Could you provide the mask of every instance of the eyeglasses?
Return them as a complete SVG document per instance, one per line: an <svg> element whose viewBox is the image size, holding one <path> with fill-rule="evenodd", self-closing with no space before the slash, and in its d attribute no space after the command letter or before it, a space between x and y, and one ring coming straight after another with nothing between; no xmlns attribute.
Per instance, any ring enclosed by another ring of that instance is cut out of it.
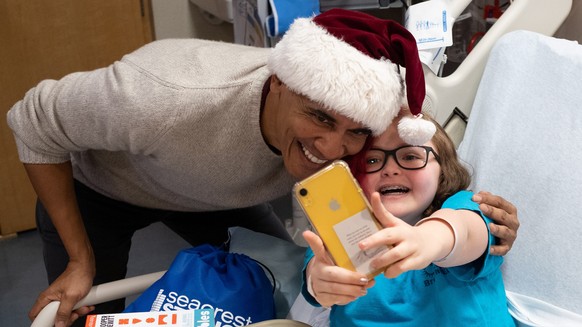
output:
<svg viewBox="0 0 582 327"><path fill-rule="evenodd" d="M407 145L391 150L386 150L375 148L373 148L367 151L365 157L365 165L366 173L376 173L384 168L389 157L393 156L399 167L408 170L416 170L424 168L427 164L430 151L432 152L436 160L440 163L440 158L431 146L415 146Z"/></svg>

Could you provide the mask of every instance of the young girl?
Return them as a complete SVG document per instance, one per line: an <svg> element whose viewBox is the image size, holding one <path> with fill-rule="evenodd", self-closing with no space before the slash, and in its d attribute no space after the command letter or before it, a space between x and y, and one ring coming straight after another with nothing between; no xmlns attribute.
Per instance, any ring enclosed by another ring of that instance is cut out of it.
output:
<svg viewBox="0 0 582 327"><path fill-rule="evenodd" d="M381 136L373 139L366 149L351 160L350 165L372 205L374 212L384 229L361 241L358 246L364 251L384 244L392 248L376 256L372 263L372 267L385 267L384 273L369 281L364 275L335 266L327 254L320 238L309 230L303 234L310 247L306 255L303 295L311 304L331 307L330 320L331 326L514 326L513 320L508 312L504 287L500 269L503 257L489 255L489 248L495 241L487 226L491 220L480 212L478 205L471 200L472 192L464 191L470 183L470 175L459 161L453 144L444 130L432 118L424 117L437 125L437 131L431 141L421 146L411 146L403 142L398 135L397 122L403 117L402 113Z"/></svg>

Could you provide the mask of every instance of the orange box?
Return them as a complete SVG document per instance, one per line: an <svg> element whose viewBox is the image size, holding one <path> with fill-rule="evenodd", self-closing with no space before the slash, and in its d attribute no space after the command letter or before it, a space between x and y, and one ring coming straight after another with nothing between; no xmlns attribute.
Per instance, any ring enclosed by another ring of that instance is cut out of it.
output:
<svg viewBox="0 0 582 327"><path fill-rule="evenodd" d="M170 327L214 327L214 309L197 309L195 310L182 310L174 311L152 312L125 313L88 315L86 322L85 327L155 327L159 326Z"/></svg>

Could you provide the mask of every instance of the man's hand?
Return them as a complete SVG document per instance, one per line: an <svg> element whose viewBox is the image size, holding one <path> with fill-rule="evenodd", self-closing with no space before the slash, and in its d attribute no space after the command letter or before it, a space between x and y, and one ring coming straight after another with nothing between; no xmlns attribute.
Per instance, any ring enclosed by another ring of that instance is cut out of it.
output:
<svg viewBox="0 0 582 327"><path fill-rule="evenodd" d="M515 206L506 200L499 196L494 195L488 192L481 191L474 195L472 199L478 204L483 213L496 222L489 225L492 234L499 239L499 244L495 245L490 248L490 253L493 255L504 255L508 253L516 239L517 235L517 231L520 225L517 215L517 210Z"/></svg>
<svg viewBox="0 0 582 327"><path fill-rule="evenodd" d="M55 327L61 327L69 326L78 318L94 310L93 306L87 307L83 307L73 310L76 304L87 295L92 285L94 274L94 268L81 264L70 262L65 271L45 290L41 292L35 303L29 313L29 319L34 320L43 308L51 302L56 301L60 302L55 321Z"/></svg>

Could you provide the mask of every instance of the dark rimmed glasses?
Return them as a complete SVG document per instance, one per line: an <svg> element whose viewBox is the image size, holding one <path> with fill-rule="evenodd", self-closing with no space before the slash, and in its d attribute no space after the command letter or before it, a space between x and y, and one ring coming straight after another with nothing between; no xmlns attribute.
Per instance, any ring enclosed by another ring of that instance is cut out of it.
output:
<svg viewBox="0 0 582 327"><path fill-rule="evenodd" d="M366 152L365 159L365 170L367 174L377 172L383 169L390 156L394 157L397 165L403 169L410 170L416 170L424 168L428 162L429 154L432 152L436 160L440 163L440 158L431 146L419 146L405 145L392 150L385 150L377 148L372 148Z"/></svg>

